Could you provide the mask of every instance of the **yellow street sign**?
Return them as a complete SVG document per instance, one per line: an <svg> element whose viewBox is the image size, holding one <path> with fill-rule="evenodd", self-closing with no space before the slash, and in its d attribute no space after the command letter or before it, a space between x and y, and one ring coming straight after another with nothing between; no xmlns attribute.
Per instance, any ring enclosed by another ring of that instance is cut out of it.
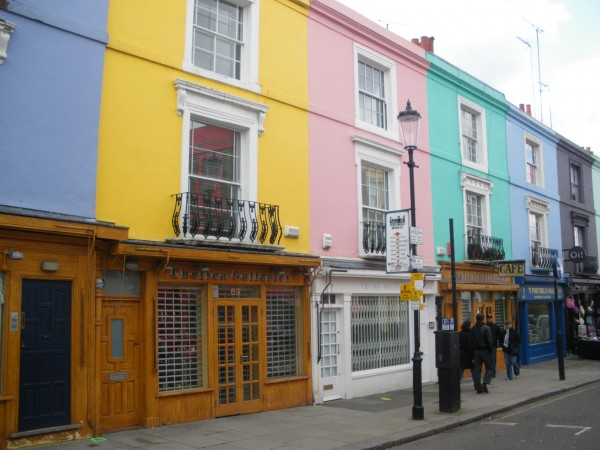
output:
<svg viewBox="0 0 600 450"><path fill-rule="evenodd" d="M400 299L403 300L412 300L415 298L415 294L414 287L410 284L406 283L400 285Z"/></svg>
<svg viewBox="0 0 600 450"><path fill-rule="evenodd" d="M424 279L424 273L414 272L412 273L411 274L411 281L423 281Z"/></svg>

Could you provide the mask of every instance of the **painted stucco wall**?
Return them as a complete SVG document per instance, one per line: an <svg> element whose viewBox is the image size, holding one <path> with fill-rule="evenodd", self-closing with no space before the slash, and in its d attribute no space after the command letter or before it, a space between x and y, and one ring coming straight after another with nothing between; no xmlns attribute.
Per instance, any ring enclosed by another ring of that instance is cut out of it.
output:
<svg viewBox="0 0 600 450"><path fill-rule="evenodd" d="M434 242L436 247L446 248L450 240L449 219L453 219L455 250L455 261L463 261L465 257L465 243L466 226L464 212L463 190L461 188L461 171L472 173L493 183L492 194L489 199L490 203L490 235L504 240L505 259L510 259L512 246L510 212L510 204L505 115L506 108L504 95L455 67L433 54L428 53L427 57L431 64L428 76L429 122L433 124L430 128L431 166L431 178L433 206ZM461 134L459 123L459 96L477 105L485 111L488 160L488 172L484 173L462 165L460 144ZM450 260L447 256L437 256L438 260Z"/></svg>
<svg viewBox="0 0 600 450"><path fill-rule="evenodd" d="M595 220L596 223L600 223L600 160L598 156L594 155L594 161L592 165L592 182L594 198ZM600 241L598 241L597 244L596 254L600 256Z"/></svg>
<svg viewBox="0 0 600 450"><path fill-rule="evenodd" d="M418 254L424 257L425 264L433 262L431 195L429 177L429 155L426 77L427 65L422 48L386 30L333 0L311 1L308 48L309 54L309 95L311 115L309 120L310 146L311 249L313 253L325 256L355 258L359 256L359 223L362 219L359 201L360 178L357 174L354 137L365 138L392 148L404 155L394 157L401 170L400 179L390 180L390 190L398 187L400 194L398 209L410 209L410 197L408 167L402 163L409 160L403 148L397 124L389 124L390 128L397 127L394 137L385 137L356 127L355 80L355 43L393 62L395 69L396 115L404 109L409 98L413 108L422 113L419 147L415 152L415 185L417 226L423 228L425 245L419 246ZM323 233L332 234L333 246L330 250L322 250Z"/></svg>
<svg viewBox="0 0 600 450"><path fill-rule="evenodd" d="M309 249L308 188L307 48L307 12L303 2L283 1L260 1L259 78L259 93L183 71L185 40L186 2L178 2L173 5L156 0L149 0L142 9L131 2L112 2L109 11L110 42L107 50L101 122L98 196L98 217L130 228L130 238L159 241L174 235L170 221L175 201L171 196L181 191L182 117L177 115L175 80L182 79L268 106L263 132L258 139L258 163L257 197L244 199L279 205L282 226L289 225L300 227L300 239L283 238L281 244L288 250L305 252Z"/></svg>
<svg viewBox="0 0 600 450"><path fill-rule="evenodd" d="M558 184L556 169L557 157L557 141L552 132L512 106L507 115L506 131L507 137L508 159L509 174L511 182L510 189L510 214L513 233L512 238L512 255L514 259L525 260L527 269L531 268L531 248L529 230L527 199L529 197L548 203L549 211L546 222L547 242L547 247L558 250L560 257L562 248ZM526 182L526 176L525 141L526 137L534 139L541 146L542 158L543 186L537 186Z"/></svg>
<svg viewBox="0 0 600 450"><path fill-rule="evenodd" d="M99 113L104 55L107 38L106 27L108 4L107 0L58 0L51 2L27 1L9 2L8 11L0 11L0 17L17 25L9 41L8 56L0 68L0 150L2 157L0 168L0 204L17 207L91 218L95 218L95 202Z"/></svg>

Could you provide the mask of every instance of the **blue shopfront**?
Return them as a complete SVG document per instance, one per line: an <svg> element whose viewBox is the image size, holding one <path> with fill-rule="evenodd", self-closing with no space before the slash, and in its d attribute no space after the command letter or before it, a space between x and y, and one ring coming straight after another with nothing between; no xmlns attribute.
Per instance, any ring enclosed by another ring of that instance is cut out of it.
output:
<svg viewBox="0 0 600 450"><path fill-rule="evenodd" d="M559 325L562 332L563 340L565 335L564 301L568 283L567 279L556 283L553 277L536 276L532 275L521 278L515 278L515 282L520 283L518 310L518 329L521 336L520 358L522 364L527 365L557 358L557 332Z"/></svg>

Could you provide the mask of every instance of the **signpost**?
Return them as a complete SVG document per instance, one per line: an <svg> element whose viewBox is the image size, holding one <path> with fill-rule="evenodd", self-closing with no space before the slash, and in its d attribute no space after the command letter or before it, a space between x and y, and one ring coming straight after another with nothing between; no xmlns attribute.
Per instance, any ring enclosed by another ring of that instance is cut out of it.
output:
<svg viewBox="0 0 600 450"><path fill-rule="evenodd" d="M395 273L408 272L410 269L410 258L409 254L410 246L410 235L409 210L403 210L399 211L390 211L385 214L386 232L386 273Z"/></svg>

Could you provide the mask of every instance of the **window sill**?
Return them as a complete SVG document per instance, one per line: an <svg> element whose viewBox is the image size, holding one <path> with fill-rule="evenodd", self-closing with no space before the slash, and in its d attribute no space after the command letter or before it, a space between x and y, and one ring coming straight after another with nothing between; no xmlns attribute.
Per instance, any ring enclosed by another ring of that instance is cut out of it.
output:
<svg viewBox="0 0 600 450"><path fill-rule="evenodd" d="M199 68L195 66L189 61L185 61L183 64L183 70L188 73L229 85L249 91L258 94L262 93L261 92L260 84L256 81L240 80L215 73L208 70Z"/></svg>
<svg viewBox="0 0 600 450"><path fill-rule="evenodd" d="M308 376L295 376L291 377L287 377L279 379L273 379L265 381L265 385L284 383L302 381L308 380Z"/></svg>

